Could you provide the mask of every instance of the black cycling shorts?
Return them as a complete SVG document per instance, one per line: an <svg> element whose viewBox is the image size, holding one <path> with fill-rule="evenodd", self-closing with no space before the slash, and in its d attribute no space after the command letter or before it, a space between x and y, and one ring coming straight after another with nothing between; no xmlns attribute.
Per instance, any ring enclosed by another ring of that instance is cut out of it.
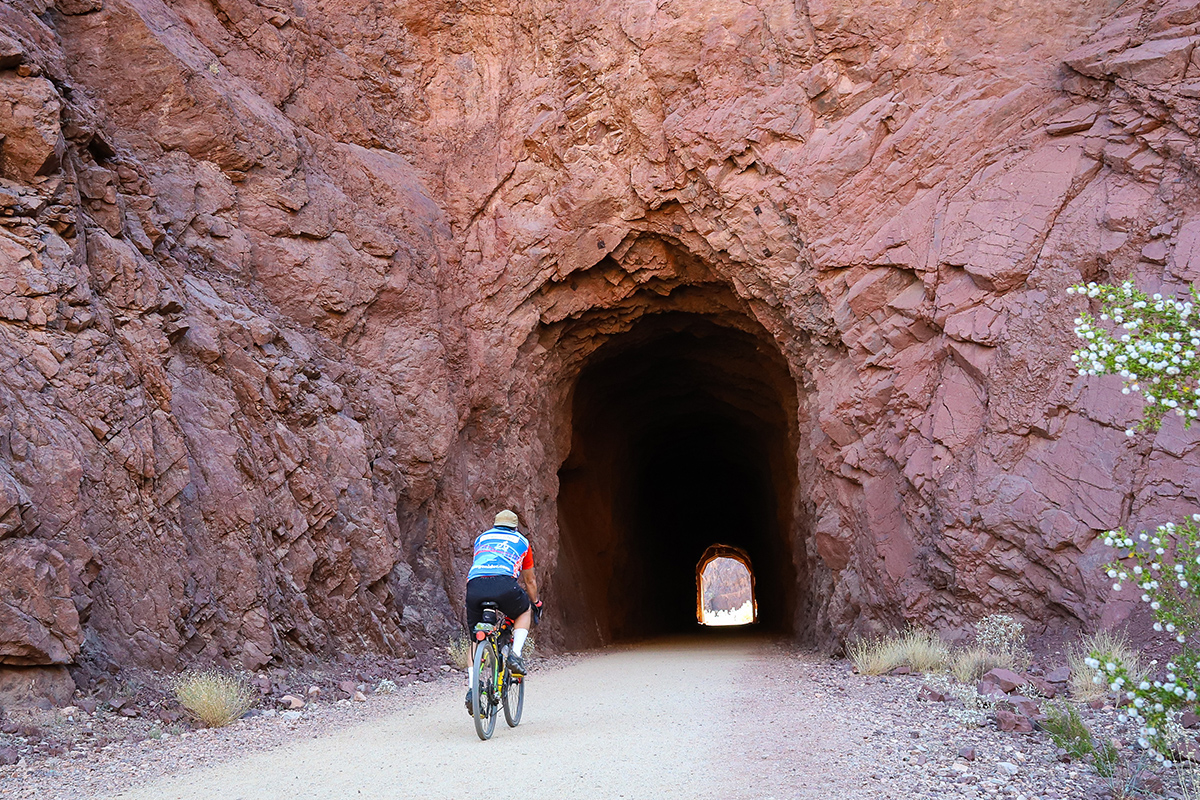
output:
<svg viewBox="0 0 1200 800"><path fill-rule="evenodd" d="M516 578L504 575L478 577L468 581L466 587L466 602L468 631L473 631L476 624L482 621L482 602L487 601L494 601L503 613L514 620L531 607L530 600L524 588L519 585Z"/></svg>

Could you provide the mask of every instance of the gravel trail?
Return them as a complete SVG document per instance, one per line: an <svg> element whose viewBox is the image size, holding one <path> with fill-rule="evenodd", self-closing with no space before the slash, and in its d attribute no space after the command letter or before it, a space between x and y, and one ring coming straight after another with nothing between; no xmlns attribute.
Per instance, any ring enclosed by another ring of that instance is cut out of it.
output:
<svg viewBox="0 0 1200 800"><path fill-rule="evenodd" d="M853 774L828 771L829 758L852 747L837 719L788 716L794 735L781 737L774 721L762 715L752 696L761 687L745 682L766 655L761 640L732 639L723 641L675 641L605 652L560 670L530 675L523 721L515 731L500 721L492 741L479 742L461 702L465 687L449 682L418 705L373 722L159 780L118 795L127 800L313 798L467 798L478 795L480 782L501 785L501 794L538 798L734 798L797 797L796 776L776 760L781 747L822 777L812 797L827 797L830 789L845 787L844 798L855 797ZM756 748L753 757L721 757L720 743ZM770 753L758 751L757 740L771 739ZM808 755L794 752L801 741Z"/></svg>
<svg viewBox="0 0 1200 800"><path fill-rule="evenodd" d="M1063 759L1043 732L1023 735L961 724L949 704L918 701L919 676L866 677L853 674L849 664L798 649L793 645L724 631L699 638L670 640L549 659L530 675L523 721L515 731L499 721L492 741L479 742L463 705L464 676L454 672L433 683L416 683L363 702L312 703L292 720L273 712L217 730L108 745L98 752L73 751L63 757L0 768L0 800L96 800L240 800L375 799L467 800L479 796L481 784L504 796L549 800L577 797L589 800L668 798L742 800L1102 800L1108 789L1088 766ZM1093 718L1114 735L1128 735L1112 725L1116 710L1106 709Z"/></svg>

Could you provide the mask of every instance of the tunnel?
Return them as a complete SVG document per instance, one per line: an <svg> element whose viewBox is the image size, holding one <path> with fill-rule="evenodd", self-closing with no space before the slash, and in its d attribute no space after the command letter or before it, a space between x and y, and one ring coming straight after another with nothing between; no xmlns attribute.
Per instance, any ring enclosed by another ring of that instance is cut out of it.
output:
<svg viewBox="0 0 1200 800"><path fill-rule="evenodd" d="M753 567L760 630L794 631L799 595L793 505L796 489L796 388L781 355L765 331L721 325L699 315L665 314L649 317L598 349L581 368L570 404L571 446L559 472L559 554L555 583L566 645L580 647L702 630L696 616L696 566L709 548L718 542L744 551Z"/></svg>

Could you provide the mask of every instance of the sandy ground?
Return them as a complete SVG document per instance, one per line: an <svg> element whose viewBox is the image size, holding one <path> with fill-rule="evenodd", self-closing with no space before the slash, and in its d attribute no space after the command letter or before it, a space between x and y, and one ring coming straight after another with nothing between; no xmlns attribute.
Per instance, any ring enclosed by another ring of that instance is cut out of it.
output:
<svg viewBox="0 0 1200 800"><path fill-rule="evenodd" d="M319 798L468 798L479 795L482 786L498 787L501 795L541 798L712 798L829 797L831 790L844 789L843 797L857 797L858 773L828 769L831 761L853 748L849 732L822 702L815 713L797 714L762 694L763 661L773 658L765 642L733 637L724 641L672 641L603 653L561 670L529 677L522 725L509 730L500 719L493 740L480 742L462 705L463 687L450 683L405 711L331 734L158 780L115 796L131 800L201 799L248 800ZM810 776L798 786L793 771L799 758ZM734 758L722 757L722 745L732 748Z"/></svg>

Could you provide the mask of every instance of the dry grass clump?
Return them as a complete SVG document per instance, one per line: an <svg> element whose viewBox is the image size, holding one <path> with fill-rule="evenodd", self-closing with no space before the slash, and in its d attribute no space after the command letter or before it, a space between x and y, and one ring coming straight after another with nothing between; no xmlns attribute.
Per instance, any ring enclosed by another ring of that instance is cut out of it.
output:
<svg viewBox="0 0 1200 800"><path fill-rule="evenodd" d="M185 671L174 683L174 694L181 706L198 722L209 728L222 727L239 718L254 705L255 693L247 683L240 678L214 670Z"/></svg>
<svg viewBox="0 0 1200 800"><path fill-rule="evenodd" d="M467 670L471 665L471 641L462 631L449 636L446 648L451 664L459 670Z"/></svg>
<svg viewBox="0 0 1200 800"><path fill-rule="evenodd" d="M918 628L910 628L898 635L862 639L848 645L847 652L859 673L866 675L881 675L903 665L916 672L933 672L945 669L950 659L949 648L935 633Z"/></svg>
<svg viewBox="0 0 1200 800"><path fill-rule="evenodd" d="M960 682L971 682L979 680L991 669L1002 668L1018 671L1026 670L1032 662L1032 655L1028 649L1022 624L1009 615L993 614L985 617L976 624L975 645L955 652L951 671Z"/></svg>
<svg viewBox="0 0 1200 800"><path fill-rule="evenodd" d="M996 653L982 647L971 647L959 651L954 654L951 670L957 680L963 683L971 683L979 680L989 671L996 668L1003 668L1012 669L1014 665L1011 659L1000 653Z"/></svg>
<svg viewBox="0 0 1200 800"><path fill-rule="evenodd" d="M1105 682L1094 682L1096 671L1086 665L1085 660L1095 651L1100 661L1121 663L1125 665L1134 684L1138 683L1145 677L1146 671L1140 662L1140 654L1133 648L1125 634L1117 632L1101 631L1084 637L1075 645L1068 649L1068 664L1071 670L1070 683L1071 692L1076 699L1085 701L1105 696L1111 691Z"/></svg>

